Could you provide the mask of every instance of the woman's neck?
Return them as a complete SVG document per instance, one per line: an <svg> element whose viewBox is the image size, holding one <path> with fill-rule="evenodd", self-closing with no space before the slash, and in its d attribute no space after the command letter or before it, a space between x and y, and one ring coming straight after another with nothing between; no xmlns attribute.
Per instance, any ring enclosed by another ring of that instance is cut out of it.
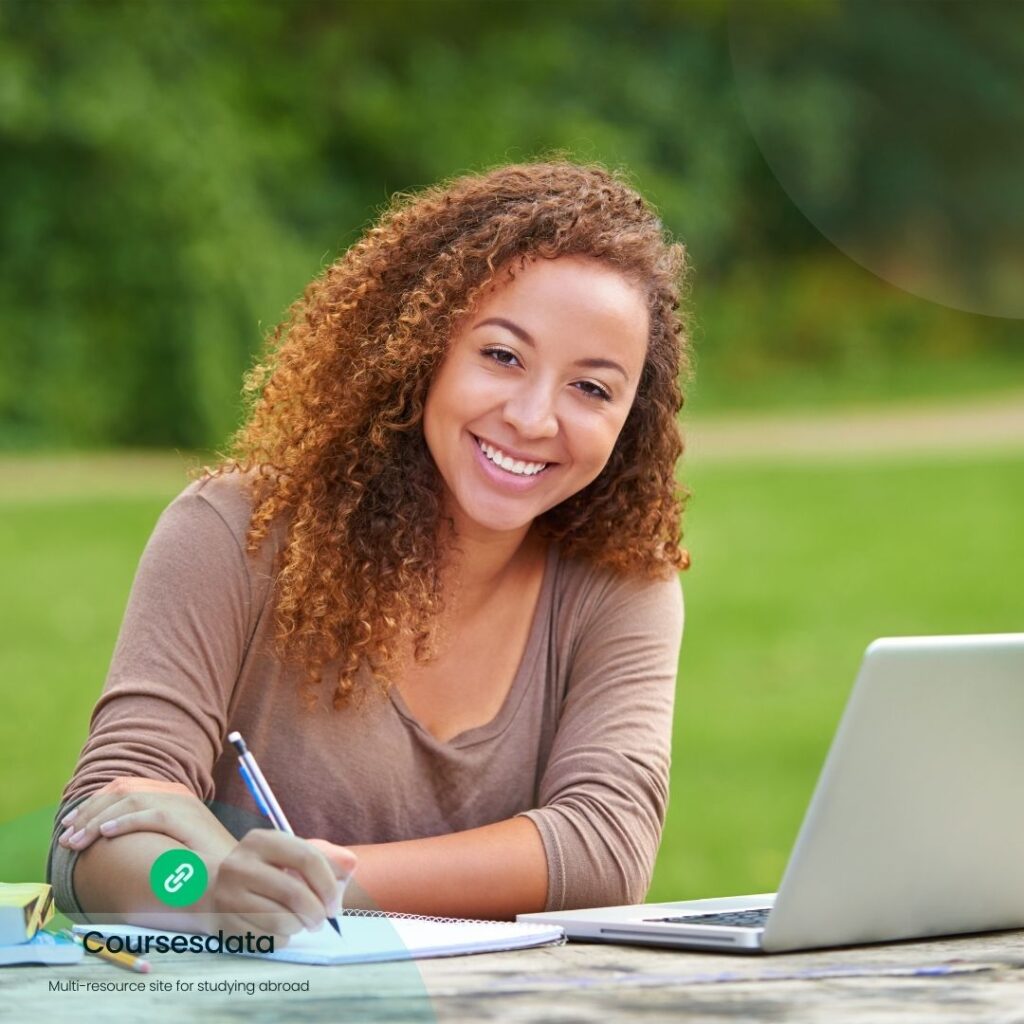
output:
<svg viewBox="0 0 1024 1024"><path fill-rule="evenodd" d="M450 577L455 584L452 596L459 607L465 611L484 608L494 596L502 591L522 574L530 572L547 547L528 523L521 531L498 534L469 527L457 528L449 556Z"/></svg>

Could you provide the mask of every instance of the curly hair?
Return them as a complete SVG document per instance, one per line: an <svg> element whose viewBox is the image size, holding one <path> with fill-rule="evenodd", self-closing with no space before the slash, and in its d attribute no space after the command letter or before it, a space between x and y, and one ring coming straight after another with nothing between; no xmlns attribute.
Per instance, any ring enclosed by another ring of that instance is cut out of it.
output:
<svg viewBox="0 0 1024 1024"><path fill-rule="evenodd" d="M500 271L516 260L582 255L604 261L642 289L647 298L650 325L646 358L633 405L604 470L587 487L541 515L534 524L542 537L559 542L565 555L622 573L654 577L687 568L690 557L679 545L681 512L686 495L674 475L683 445L677 417L684 401L679 381L689 376L688 343L679 303L686 261L683 246L669 240L656 214L618 172L558 159L504 166L430 187L414 195L398 193L373 227L309 285L268 339L267 354L246 376L248 415L224 460L207 474L243 472L253 503L247 539L249 552L256 553L273 530L278 541L273 589L277 655L300 666L309 702L327 669L337 678L332 703L338 709L358 696L357 673L364 663L382 689L390 685L385 673L400 649L411 648L418 663L435 654L436 622L444 607L441 569L446 551L441 480L423 437L424 400L456 325Z"/></svg>

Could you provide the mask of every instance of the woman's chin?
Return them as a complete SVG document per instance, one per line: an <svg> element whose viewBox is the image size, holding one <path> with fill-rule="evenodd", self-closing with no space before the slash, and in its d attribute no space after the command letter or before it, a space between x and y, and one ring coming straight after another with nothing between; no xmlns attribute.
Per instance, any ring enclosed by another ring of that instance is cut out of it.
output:
<svg viewBox="0 0 1024 1024"><path fill-rule="evenodd" d="M525 511L514 512L507 508L499 509L477 506L461 506L455 517L458 532L469 532L507 534L526 531L537 517Z"/></svg>

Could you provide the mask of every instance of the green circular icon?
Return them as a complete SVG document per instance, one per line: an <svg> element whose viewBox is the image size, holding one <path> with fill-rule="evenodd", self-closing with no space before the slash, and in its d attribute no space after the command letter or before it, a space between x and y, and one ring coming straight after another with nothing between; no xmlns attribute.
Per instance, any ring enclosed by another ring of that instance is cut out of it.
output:
<svg viewBox="0 0 1024 1024"><path fill-rule="evenodd" d="M188 906L198 901L205 892L208 881L208 874L205 864L197 854L189 850L169 850L159 856L154 862L150 871L150 883L152 891L162 902L175 907Z"/></svg>

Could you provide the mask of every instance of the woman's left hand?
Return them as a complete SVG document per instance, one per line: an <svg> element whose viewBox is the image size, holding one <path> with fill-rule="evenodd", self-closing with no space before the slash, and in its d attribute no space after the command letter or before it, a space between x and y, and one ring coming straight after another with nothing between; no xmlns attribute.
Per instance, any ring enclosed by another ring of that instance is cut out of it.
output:
<svg viewBox="0 0 1024 1024"><path fill-rule="evenodd" d="M223 858L237 842L201 800L183 784L145 778L123 777L111 781L61 819L66 831L57 839L61 845L76 851L84 850L100 837L114 837L132 832L151 832L164 834L196 852Z"/></svg>

